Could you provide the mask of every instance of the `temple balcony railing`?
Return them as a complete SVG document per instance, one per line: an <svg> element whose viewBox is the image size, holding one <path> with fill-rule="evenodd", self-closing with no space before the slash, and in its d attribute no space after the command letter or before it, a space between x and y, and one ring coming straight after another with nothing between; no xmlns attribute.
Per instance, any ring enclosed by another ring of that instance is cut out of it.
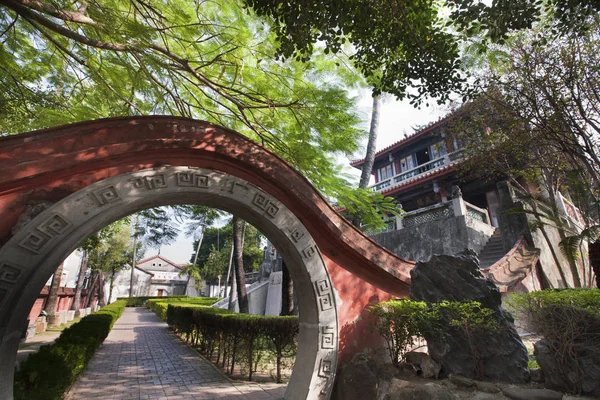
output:
<svg viewBox="0 0 600 400"><path fill-rule="evenodd" d="M478 207L466 201L459 195L448 201L439 203L408 212L401 217L394 217L388 221L385 228L375 231L365 231L370 237L384 232L414 227L421 224L449 218L456 218L460 217L465 218L471 226L481 231L493 233L494 228L491 226L489 214L487 210Z"/></svg>
<svg viewBox="0 0 600 400"><path fill-rule="evenodd" d="M414 168L400 173L378 183L370 187L372 191L381 191L393 187L402 182L418 176L430 171L435 170L451 163L461 158L462 158L462 150L455 151L457 152L450 153L420 165Z"/></svg>

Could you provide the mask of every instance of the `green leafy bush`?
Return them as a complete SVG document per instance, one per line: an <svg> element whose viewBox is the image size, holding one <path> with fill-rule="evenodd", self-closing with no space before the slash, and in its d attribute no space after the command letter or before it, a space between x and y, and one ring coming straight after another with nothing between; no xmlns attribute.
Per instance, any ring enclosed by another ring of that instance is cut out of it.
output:
<svg viewBox="0 0 600 400"><path fill-rule="evenodd" d="M405 355L414 345L416 339L425 337L449 340L453 334L462 336L469 345L472 357L477 370L476 375L482 376L483 371L478 369L481 363L481 357L477 348L474 344L475 336L489 333L498 328L497 327L494 311L484 307L478 302L474 301L464 302L452 302L446 301L431 304L407 299L402 299L379 303L372 308L372 312L379 320L378 331L387 342L392 361L397 367L405 359Z"/></svg>
<svg viewBox="0 0 600 400"><path fill-rule="evenodd" d="M593 354L600 354L600 289L554 289L514 295L509 301L509 305L519 317L527 323L528 327L544 337L561 367L560 375L564 376L564 382L568 385L565 389L575 393L582 393L584 380L583 376L585 372L581 365L582 357L589 357Z"/></svg>
<svg viewBox="0 0 600 400"><path fill-rule="evenodd" d="M379 318L378 330L382 337L386 340L391 359L395 366L399 366L405 359L405 355L414 345L414 340L422 335L422 327L425 314L429 309L426 303L407 299L403 299L379 303L372 307L371 311L375 316Z"/></svg>
<svg viewBox="0 0 600 400"><path fill-rule="evenodd" d="M248 379L251 380L258 367L259 361L272 355L277 366L277 381L282 382L281 367L285 358L295 357L299 327L297 316L275 317L233 313L225 309L213 308L199 301L195 304L176 302L167 305L166 318L167 322L190 343L199 346L200 351L210 359L213 359L216 352L216 363L226 370L229 374L233 374L236 365L243 365L248 372ZM157 313L162 311L162 303L158 303L155 307Z"/></svg>
<svg viewBox="0 0 600 400"><path fill-rule="evenodd" d="M32 354L22 363L15 375L14 392L15 399L59 400L63 398L64 393L74 382L100 346L112 328L117 319L122 315L126 305L125 301L120 300L113 303L92 314L85 317L79 322L64 330L60 336L53 344L42 346L37 353Z"/></svg>
<svg viewBox="0 0 600 400"><path fill-rule="evenodd" d="M473 375L479 378L484 378L483 357L479 348L476 344L476 339L496 331L499 327L495 317L495 310L483 307L478 301L458 302L454 302L444 301L440 303L435 303L431 306L435 311L433 315L437 315L438 320L433 323L437 323L438 335L443 331L447 337L453 337L454 334L465 339L469 347L470 355L474 368Z"/></svg>

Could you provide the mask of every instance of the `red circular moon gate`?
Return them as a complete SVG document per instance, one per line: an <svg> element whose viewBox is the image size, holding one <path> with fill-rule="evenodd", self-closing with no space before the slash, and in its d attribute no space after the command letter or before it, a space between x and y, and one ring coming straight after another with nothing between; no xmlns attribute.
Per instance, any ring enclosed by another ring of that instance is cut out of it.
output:
<svg viewBox="0 0 600 400"><path fill-rule="evenodd" d="M378 245L338 214L305 178L286 162L264 147L231 130L205 122L175 117L152 116L115 118L81 123L7 137L0 140L0 249L13 235L13 229L20 217L30 205L42 202L55 203L97 182L123 174L153 168L170 166L195 167L216 170L242 179L257 186L287 207L302 223L312 236L322 254L338 298L339 353L338 362L342 362L357 352L380 346L380 340L372 330L372 321L367 309L370 305L389 299L393 296L404 297L408 295L410 280L409 272L415 263L400 258ZM10 293L11 277L10 272L3 272L0 264L0 307L4 301L2 293ZM6 329L0 320L0 340L5 340ZM0 367L0 374L5 374L5 368Z"/></svg>

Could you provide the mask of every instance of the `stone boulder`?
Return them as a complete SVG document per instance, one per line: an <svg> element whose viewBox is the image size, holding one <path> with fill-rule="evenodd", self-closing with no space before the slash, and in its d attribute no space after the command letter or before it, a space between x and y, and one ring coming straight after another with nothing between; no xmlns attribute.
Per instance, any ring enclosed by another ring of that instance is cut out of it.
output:
<svg viewBox="0 0 600 400"><path fill-rule="evenodd" d="M393 378L389 386L387 395L383 398L387 400L429 400L433 399L440 400L454 400L458 398L447 389L441 385L436 383L423 381L424 382L413 381L409 381ZM363 398L365 400L371 398Z"/></svg>
<svg viewBox="0 0 600 400"><path fill-rule="evenodd" d="M421 369L423 374L423 378L438 379L441 371L441 365L435 361L427 354L422 360L420 364Z"/></svg>
<svg viewBox="0 0 600 400"><path fill-rule="evenodd" d="M547 389L526 388L514 387L503 388L502 394L506 397L513 400L560 400L564 397L562 393Z"/></svg>
<svg viewBox="0 0 600 400"><path fill-rule="evenodd" d="M479 262L474 252L470 250L466 250L454 256L435 255L427 262L418 262L411 272L411 291L409 296L413 299L430 303L444 301L479 301L483 306L494 310L499 329L484 337L474 337L474 343L481 356L484 379L515 383L523 383L529 380L527 351L514 326L514 321L511 315L502 309L500 292L494 283L484 277L479 268ZM442 365L443 374L452 373L474 378L475 365L470 353L470 347L465 337L454 334L450 340L444 341L426 336L430 356Z"/></svg>
<svg viewBox="0 0 600 400"><path fill-rule="evenodd" d="M352 400L377 399L379 384L378 367L375 361L365 353L358 353L348 362L343 365L338 372L336 378L332 398L335 400Z"/></svg>
<svg viewBox="0 0 600 400"><path fill-rule="evenodd" d="M589 396L600 397L600 349L581 345L574 348L574 358L566 362L561 362L558 357L558 353L548 341L541 340L534 344L534 355L543 372L543 375L546 387L553 389L567 392L578 393Z"/></svg>

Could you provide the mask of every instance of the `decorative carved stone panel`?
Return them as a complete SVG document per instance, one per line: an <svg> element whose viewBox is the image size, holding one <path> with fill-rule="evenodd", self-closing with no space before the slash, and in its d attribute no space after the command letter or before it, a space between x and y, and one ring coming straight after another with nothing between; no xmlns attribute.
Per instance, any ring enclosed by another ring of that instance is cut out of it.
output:
<svg viewBox="0 0 600 400"><path fill-rule="evenodd" d="M327 349L329 350L334 348L335 344L335 329L334 327L326 326L322 326L321 329L320 348L323 349Z"/></svg>
<svg viewBox="0 0 600 400"><path fill-rule="evenodd" d="M11 265L7 263L2 263L0 266L0 280L7 283L12 284L16 283L18 278L22 271L21 268Z"/></svg>
<svg viewBox="0 0 600 400"><path fill-rule="evenodd" d="M189 187L208 188L209 182L209 176L201 174L192 172L177 172L176 175L176 182L177 186L184 187Z"/></svg>
<svg viewBox="0 0 600 400"><path fill-rule="evenodd" d="M164 174L157 174L155 175L136 178L132 180L133 187L137 189L143 188L151 190L168 187L166 178Z"/></svg>
<svg viewBox="0 0 600 400"><path fill-rule="evenodd" d="M97 190L93 192L93 196L98 206L106 205L121 200L118 192L114 186L111 185L104 188Z"/></svg>
<svg viewBox="0 0 600 400"><path fill-rule="evenodd" d="M50 241L51 239L64 233L71 227L71 224L63 217L57 214L54 214L39 224L37 228L27 234L26 238L19 243L19 246L36 254L39 254Z"/></svg>
<svg viewBox="0 0 600 400"><path fill-rule="evenodd" d="M255 196L252 203L265 212L265 215L273 219L277 214L280 208L274 204L268 197L259 192Z"/></svg>
<svg viewBox="0 0 600 400"><path fill-rule="evenodd" d="M318 298L319 303L319 307L321 311L325 311L333 308L333 299L331 287L327 280L323 279L315 282L316 293Z"/></svg>

